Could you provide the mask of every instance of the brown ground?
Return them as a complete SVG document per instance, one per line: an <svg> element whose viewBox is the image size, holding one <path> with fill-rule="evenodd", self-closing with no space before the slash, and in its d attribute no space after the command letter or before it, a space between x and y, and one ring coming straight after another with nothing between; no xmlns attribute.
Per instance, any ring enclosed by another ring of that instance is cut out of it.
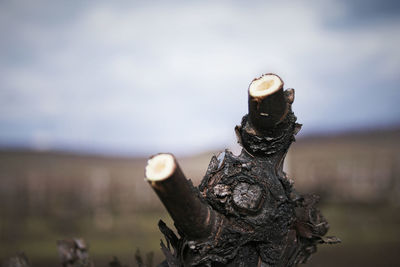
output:
<svg viewBox="0 0 400 267"><path fill-rule="evenodd" d="M154 251L157 263L162 257L159 248L160 233L157 228L157 222L160 217L172 225L159 201L143 179L145 158L114 158L70 155L61 153L9 151L0 151L0 262L19 251L24 251L30 258L34 266L58 266L56 240L71 237L82 237L89 241L91 254L98 266L102 266L115 255L133 267L133 255L138 247L143 252ZM306 266L398 266L397 254L400 249L400 174L399 130L382 132L371 132L346 136L305 139L294 144L288 159L288 173L296 181L296 188L303 192L318 192L322 197L321 209L331 225L331 234L342 238L343 244L332 246L322 246ZM207 153L193 157L179 159L183 170L197 185L205 171L212 153Z"/></svg>

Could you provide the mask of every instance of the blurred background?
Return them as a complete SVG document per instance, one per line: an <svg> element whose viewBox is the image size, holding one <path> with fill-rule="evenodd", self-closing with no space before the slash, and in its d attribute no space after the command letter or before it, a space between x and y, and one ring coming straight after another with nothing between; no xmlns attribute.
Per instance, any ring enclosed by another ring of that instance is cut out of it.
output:
<svg viewBox="0 0 400 267"><path fill-rule="evenodd" d="M34 266L57 266L56 240L80 236L88 241L92 258L98 266L103 266L115 256L133 267L135 250L139 247L143 254L154 251L154 262L162 261L157 223L160 218L173 225L160 202L144 180L144 169L148 156L158 152L171 152L177 155L185 174L197 185L203 176L212 155L226 148L240 152L233 130L247 111L247 88L252 79L270 71L282 76L286 88L295 87L296 97L293 109L303 127L288 155L285 168L300 193L318 193L321 197L320 208L332 227L329 234L339 236L343 244L332 246L322 245L306 266L397 266L400 246L400 63L400 1L344 1L167 1L21 1L0 1L0 262L24 250Z"/></svg>

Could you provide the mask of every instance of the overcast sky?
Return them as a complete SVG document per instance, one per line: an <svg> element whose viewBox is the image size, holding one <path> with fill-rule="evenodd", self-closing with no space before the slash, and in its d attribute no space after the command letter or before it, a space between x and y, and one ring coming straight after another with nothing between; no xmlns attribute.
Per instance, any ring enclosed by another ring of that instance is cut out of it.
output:
<svg viewBox="0 0 400 267"><path fill-rule="evenodd" d="M232 146L236 142L233 129L247 111L247 88L252 79L268 72L274 72L281 76L287 88L293 87L296 91L296 99L293 107L299 121L304 124L301 134L338 131L400 123L400 1L152 1L45 1L0 1L0 145L20 145L43 149L59 148L130 154L149 154L161 151L187 154Z"/></svg>

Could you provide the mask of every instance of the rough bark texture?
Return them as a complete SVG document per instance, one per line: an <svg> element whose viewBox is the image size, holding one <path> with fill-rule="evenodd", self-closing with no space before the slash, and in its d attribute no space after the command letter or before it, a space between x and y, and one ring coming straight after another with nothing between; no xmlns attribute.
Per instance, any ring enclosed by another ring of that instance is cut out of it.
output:
<svg viewBox="0 0 400 267"><path fill-rule="evenodd" d="M283 117L272 124L257 127L258 123L248 121L250 116L253 120L259 116L255 113L273 109L261 106L255 108L249 103L249 115L244 116L240 125L235 128L240 143L243 147L241 154L237 157L227 150L212 158L201 184L196 188L186 181L187 185L191 186L193 194L207 207L217 214L211 222L209 236L196 238L178 228L179 237L160 220L159 227L168 244L160 243L167 260L159 266L295 266L300 263L304 263L316 249L317 243L335 243L340 241L334 237L324 237L328 230L329 225L316 206L319 198L315 195L301 195L294 190L292 181L283 171L284 158L301 125L296 123L296 118L290 107L294 99L294 90L290 89L278 94L281 98L274 96L275 101L284 101L287 108ZM165 204L163 197L159 196L169 210L168 205L186 205L185 201ZM271 101L263 99L262 105L273 105ZM182 219L174 216L175 225L179 225ZM164 190L164 194L173 194L173 191ZM200 222L205 218L198 218Z"/></svg>

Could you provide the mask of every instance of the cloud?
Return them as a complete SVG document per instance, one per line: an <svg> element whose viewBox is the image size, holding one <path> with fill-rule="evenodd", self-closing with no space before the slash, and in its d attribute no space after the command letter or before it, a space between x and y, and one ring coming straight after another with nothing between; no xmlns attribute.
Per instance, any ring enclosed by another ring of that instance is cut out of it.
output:
<svg viewBox="0 0 400 267"><path fill-rule="evenodd" d="M70 145L141 152L160 150L178 152L197 151L215 146L234 144L233 127L246 112L247 86L253 78L265 72L275 72L282 76L287 86L296 88L295 112L305 125L304 132L321 131L394 122L400 115L395 103L399 96L400 38L398 32L400 20L392 15L390 20L381 19L378 23L353 27L352 20L347 19L347 24L332 26L334 21L345 18L354 12L351 6L343 2L329 1L322 4L314 0L308 4L285 1L274 3L258 2L252 5L245 5L238 2L159 2L155 5L126 2L120 4L104 1L75 4L54 4L44 1L36 5L2 3L2 23L1 34L9 37L1 46L0 57L7 59L0 62L0 112L1 142L15 139L54 146Z"/></svg>

